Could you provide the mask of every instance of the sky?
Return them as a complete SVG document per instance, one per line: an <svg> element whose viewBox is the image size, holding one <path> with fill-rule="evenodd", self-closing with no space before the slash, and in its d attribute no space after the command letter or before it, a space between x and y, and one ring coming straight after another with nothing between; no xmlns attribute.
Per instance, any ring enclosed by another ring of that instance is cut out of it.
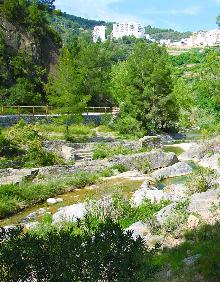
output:
<svg viewBox="0 0 220 282"><path fill-rule="evenodd" d="M208 30L216 28L216 18L219 13L220 15L220 0L76 0L55 0L56 9L60 9L64 12L74 15L90 19L120 22L126 21L139 22L145 26L148 25L164 28L170 28L181 31L189 31Z"/></svg>

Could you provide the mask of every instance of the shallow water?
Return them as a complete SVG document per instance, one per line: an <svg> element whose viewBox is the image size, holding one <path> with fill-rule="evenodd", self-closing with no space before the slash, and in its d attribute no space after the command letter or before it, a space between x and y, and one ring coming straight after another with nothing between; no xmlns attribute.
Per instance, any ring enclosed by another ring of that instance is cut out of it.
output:
<svg viewBox="0 0 220 282"><path fill-rule="evenodd" d="M52 214L58 211L59 208L70 205L85 201L90 198L100 198L106 195L112 194L115 192L121 191L125 196L131 197L132 193L138 189L139 189L144 180L131 180L123 178L116 178L112 179L110 178L106 179L95 185L81 189L75 189L74 191L70 192L60 195L56 196L56 198L62 198L63 202L59 203L49 206L46 202L32 206L32 207L28 208L23 211L8 218L0 220L0 226L4 226L21 223L23 218L27 217L31 213L38 211L41 207L47 210L47 212L51 212Z"/></svg>
<svg viewBox="0 0 220 282"><path fill-rule="evenodd" d="M184 150L181 148L177 146L165 146L163 149L164 152L172 152L176 154L178 156L182 154L183 152L184 154Z"/></svg>
<svg viewBox="0 0 220 282"><path fill-rule="evenodd" d="M183 175L185 176L181 176L170 178L169 178L162 180L158 183L158 188L162 190L163 189L167 186L181 184L185 184L188 179L189 175ZM196 171L199 167L200 166L196 163L192 161L187 161L188 164L192 167L193 171Z"/></svg>

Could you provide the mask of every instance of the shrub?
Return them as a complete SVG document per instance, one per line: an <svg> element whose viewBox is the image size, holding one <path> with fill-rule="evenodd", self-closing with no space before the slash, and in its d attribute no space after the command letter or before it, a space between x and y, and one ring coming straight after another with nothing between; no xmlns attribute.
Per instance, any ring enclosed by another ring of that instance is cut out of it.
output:
<svg viewBox="0 0 220 282"><path fill-rule="evenodd" d="M186 222L189 216L189 211L188 213L187 209L189 205L189 200L185 200L177 203L172 212L168 217L164 223L162 227L162 229L166 232L172 232L176 230L182 225Z"/></svg>
<svg viewBox="0 0 220 282"><path fill-rule="evenodd" d="M22 153L21 149L20 151L19 149L16 145L12 144L12 142L4 137L0 129L0 157L4 157L2 156L9 157L16 156Z"/></svg>
<svg viewBox="0 0 220 282"><path fill-rule="evenodd" d="M109 157L111 157L117 155L125 155L134 154L142 151L146 151L147 149L148 148L143 148L139 150L133 150L121 144L113 147L112 148L105 144L100 144L96 146L93 151L93 158L94 160L99 159L103 159Z"/></svg>
<svg viewBox="0 0 220 282"><path fill-rule="evenodd" d="M137 170L143 173L147 173L146 174L152 171L152 168L150 163L148 159L135 159L133 162L134 165Z"/></svg>
<svg viewBox="0 0 220 282"><path fill-rule="evenodd" d="M87 215L92 221L97 222L103 222L107 218L111 218L115 222L119 223L122 228L127 228L132 224L139 221L145 221L153 218L154 214L157 212L169 203L167 202L153 203L149 200L143 201L141 205L137 206L133 206L130 200L125 196L121 193L115 193L110 197L105 197L100 200L90 201L87 204Z"/></svg>
<svg viewBox="0 0 220 282"><path fill-rule="evenodd" d="M188 196L192 195L196 193L200 193L205 192L210 189L216 188L217 185L216 180L217 176L214 170L213 170L206 168L198 168L194 173L189 176L186 185L187 188L186 192Z"/></svg>
<svg viewBox="0 0 220 282"><path fill-rule="evenodd" d="M110 177L114 175L114 172L112 168L108 168L106 169L101 172L101 176L104 177Z"/></svg>
<svg viewBox="0 0 220 282"><path fill-rule="evenodd" d="M0 278L2 282L11 281L95 281L132 281L142 282L152 273L152 268L150 264L151 255L145 248L144 243L140 237L135 242L132 238L132 234L128 232L124 232L120 226L110 220L106 220L104 223L100 223L94 228L91 227L90 222L78 223L78 228L74 225L69 225L63 228L51 228L38 235L37 231L30 233L25 233L21 230L14 230L9 231L1 230L0 273Z"/></svg>
<svg viewBox="0 0 220 282"><path fill-rule="evenodd" d="M117 170L121 173L128 171L128 169L125 165L121 164L114 164L112 167L112 169L116 169Z"/></svg>
<svg viewBox="0 0 220 282"><path fill-rule="evenodd" d="M57 164L61 162L60 158L54 154L46 151L43 147L43 137L37 129L37 126L29 124L25 124L25 122L21 120L19 123L13 126L7 130L6 137L7 139L13 146L18 148L23 151L23 161L25 167L30 167L47 166Z"/></svg>
<svg viewBox="0 0 220 282"><path fill-rule="evenodd" d="M119 133L126 136L127 135L135 137L139 137L139 138L144 136L144 133L141 126L141 123L134 118L129 116L125 116L123 117L119 117L116 121L115 125L115 129L119 131Z"/></svg>

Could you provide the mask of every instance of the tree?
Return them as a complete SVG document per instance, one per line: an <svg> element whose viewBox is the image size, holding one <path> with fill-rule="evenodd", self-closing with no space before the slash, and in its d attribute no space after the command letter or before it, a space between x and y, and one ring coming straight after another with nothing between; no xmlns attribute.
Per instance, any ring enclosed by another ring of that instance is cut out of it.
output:
<svg viewBox="0 0 220 282"><path fill-rule="evenodd" d="M52 10L56 9L55 8L54 4L55 0L38 0L38 3L42 5L47 6L48 9Z"/></svg>
<svg viewBox="0 0 220 282"><path fill-rule="evenodd" d="M218 51L212 50L214 51L209 52L206 57L196 82L195 85L194 89L196 96L197 104L199 108L206 110L210 113L214 114L219 116L220 106L220 65L219 61L220 59L220 55L219 51Z"/></svg>
<svg viewBox="0 0 220 282"><path fill-rule="evenodd" d="M69 107L73 113L80 112L85 108L88 103L92 106L106 106L111 105L111 98L109 88L111 67L112 65L112 59L109 50L101 44L96 44L85 41L83 38L79 37L73 39L68 45L64 47L58 63L56 72L51 75L47 88L48 98L51 104L64 108L64 109Z"/></svg>
<svg viewBox="0 0 220 282"><path fill-rule="evenodd" d="M81 69L79 67L76 57L79 51L78 41L76 39L70 47L64 47L60 56L56 71L49 77L49 82L46 87L49 102L53 105L63 109L65 112L70 110L72 114L77 114L81 113L86 106L88 101L91 97L83 91L84 80L84 76Z"/></svg>
<svg viewBox="0 0 220 282"><path fill-rule="evenodd" d="M0 231L0 278L1 282L16 281L52 281L56 282L61 281L89 281L93 282L100 281L108 281L115 282L119 281L134 282L145 282L152 272L153 268L151 264L151 254L146 248L143 241L140 237L133 241L131 232L125 232L120 226L108 218L104 223L98 223L96 227L92 227L91 223L84 223L78 222L78 228L72 224L62 228L52 227L47 230L28 232L23 232L22 228L14 230L7 230L3 228Z"/></svg>
<svg viewBox="0 0 220 282"><path fill-rule="evenodd" d="M217 23L218 27L220 27L220 15L218 15L216 23Z"/></svg>
<svg viewBox="0 0 220 282"><path fill-rule="evenodd" d="M168 56L165 47L161 47L156 44L147 44L143 42L136 43L133 53L130 56L127 61L119 64L113 69L112 78L112 92L116 102L120 106L121 114L121 118L128 116L134 118L141 123L141 126L147 130L165 130L171 128L178 117L178 112L175 100L172 94L173 88L173 82L171 76L171 71L168 62Z"/></svg>

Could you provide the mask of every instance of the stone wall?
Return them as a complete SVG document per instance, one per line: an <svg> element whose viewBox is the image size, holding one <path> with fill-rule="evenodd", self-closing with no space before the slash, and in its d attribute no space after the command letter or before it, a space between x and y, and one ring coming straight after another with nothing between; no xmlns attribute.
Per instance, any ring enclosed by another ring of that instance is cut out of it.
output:
<svg viewBox="0 0 220 282"><path fill-rule="evenodd" d="M61 117L58 115L19 115L0 115L0 127L9 127L19 122L19 120L23 119L26 123L30 123L41 122L39 123L45 122L52 123L54 118L55 119ZM97 114L93 113L95 114L88 114L90 115L84 114L83 113L84 123L87 123L85 124L93 123L97 125L98 125L102 122L101 121L102 114Z"/></svg>
<svg viewBox="0 0 220 282"><path fill-rule="evenodd" d="M125 165L128 170L138 170L141 162L147 165L146 161L148 161L150 165L153 170L165 167L170 166L178 162L178 159L174 153L165 153L160 150L154 150L150 152L123 156L122 155L108 159L104 160L99 160L77 163L74 165L65 165L45 167L29 169L0 169L0 184L19 183L26 179L34 179L38 175L44 175L49 178L53 177L53 179L67 175L72 175L79 172L89 172L87 173L96 172L100 172L107 168L109 168L116 164L120 164Z"/></svg>

